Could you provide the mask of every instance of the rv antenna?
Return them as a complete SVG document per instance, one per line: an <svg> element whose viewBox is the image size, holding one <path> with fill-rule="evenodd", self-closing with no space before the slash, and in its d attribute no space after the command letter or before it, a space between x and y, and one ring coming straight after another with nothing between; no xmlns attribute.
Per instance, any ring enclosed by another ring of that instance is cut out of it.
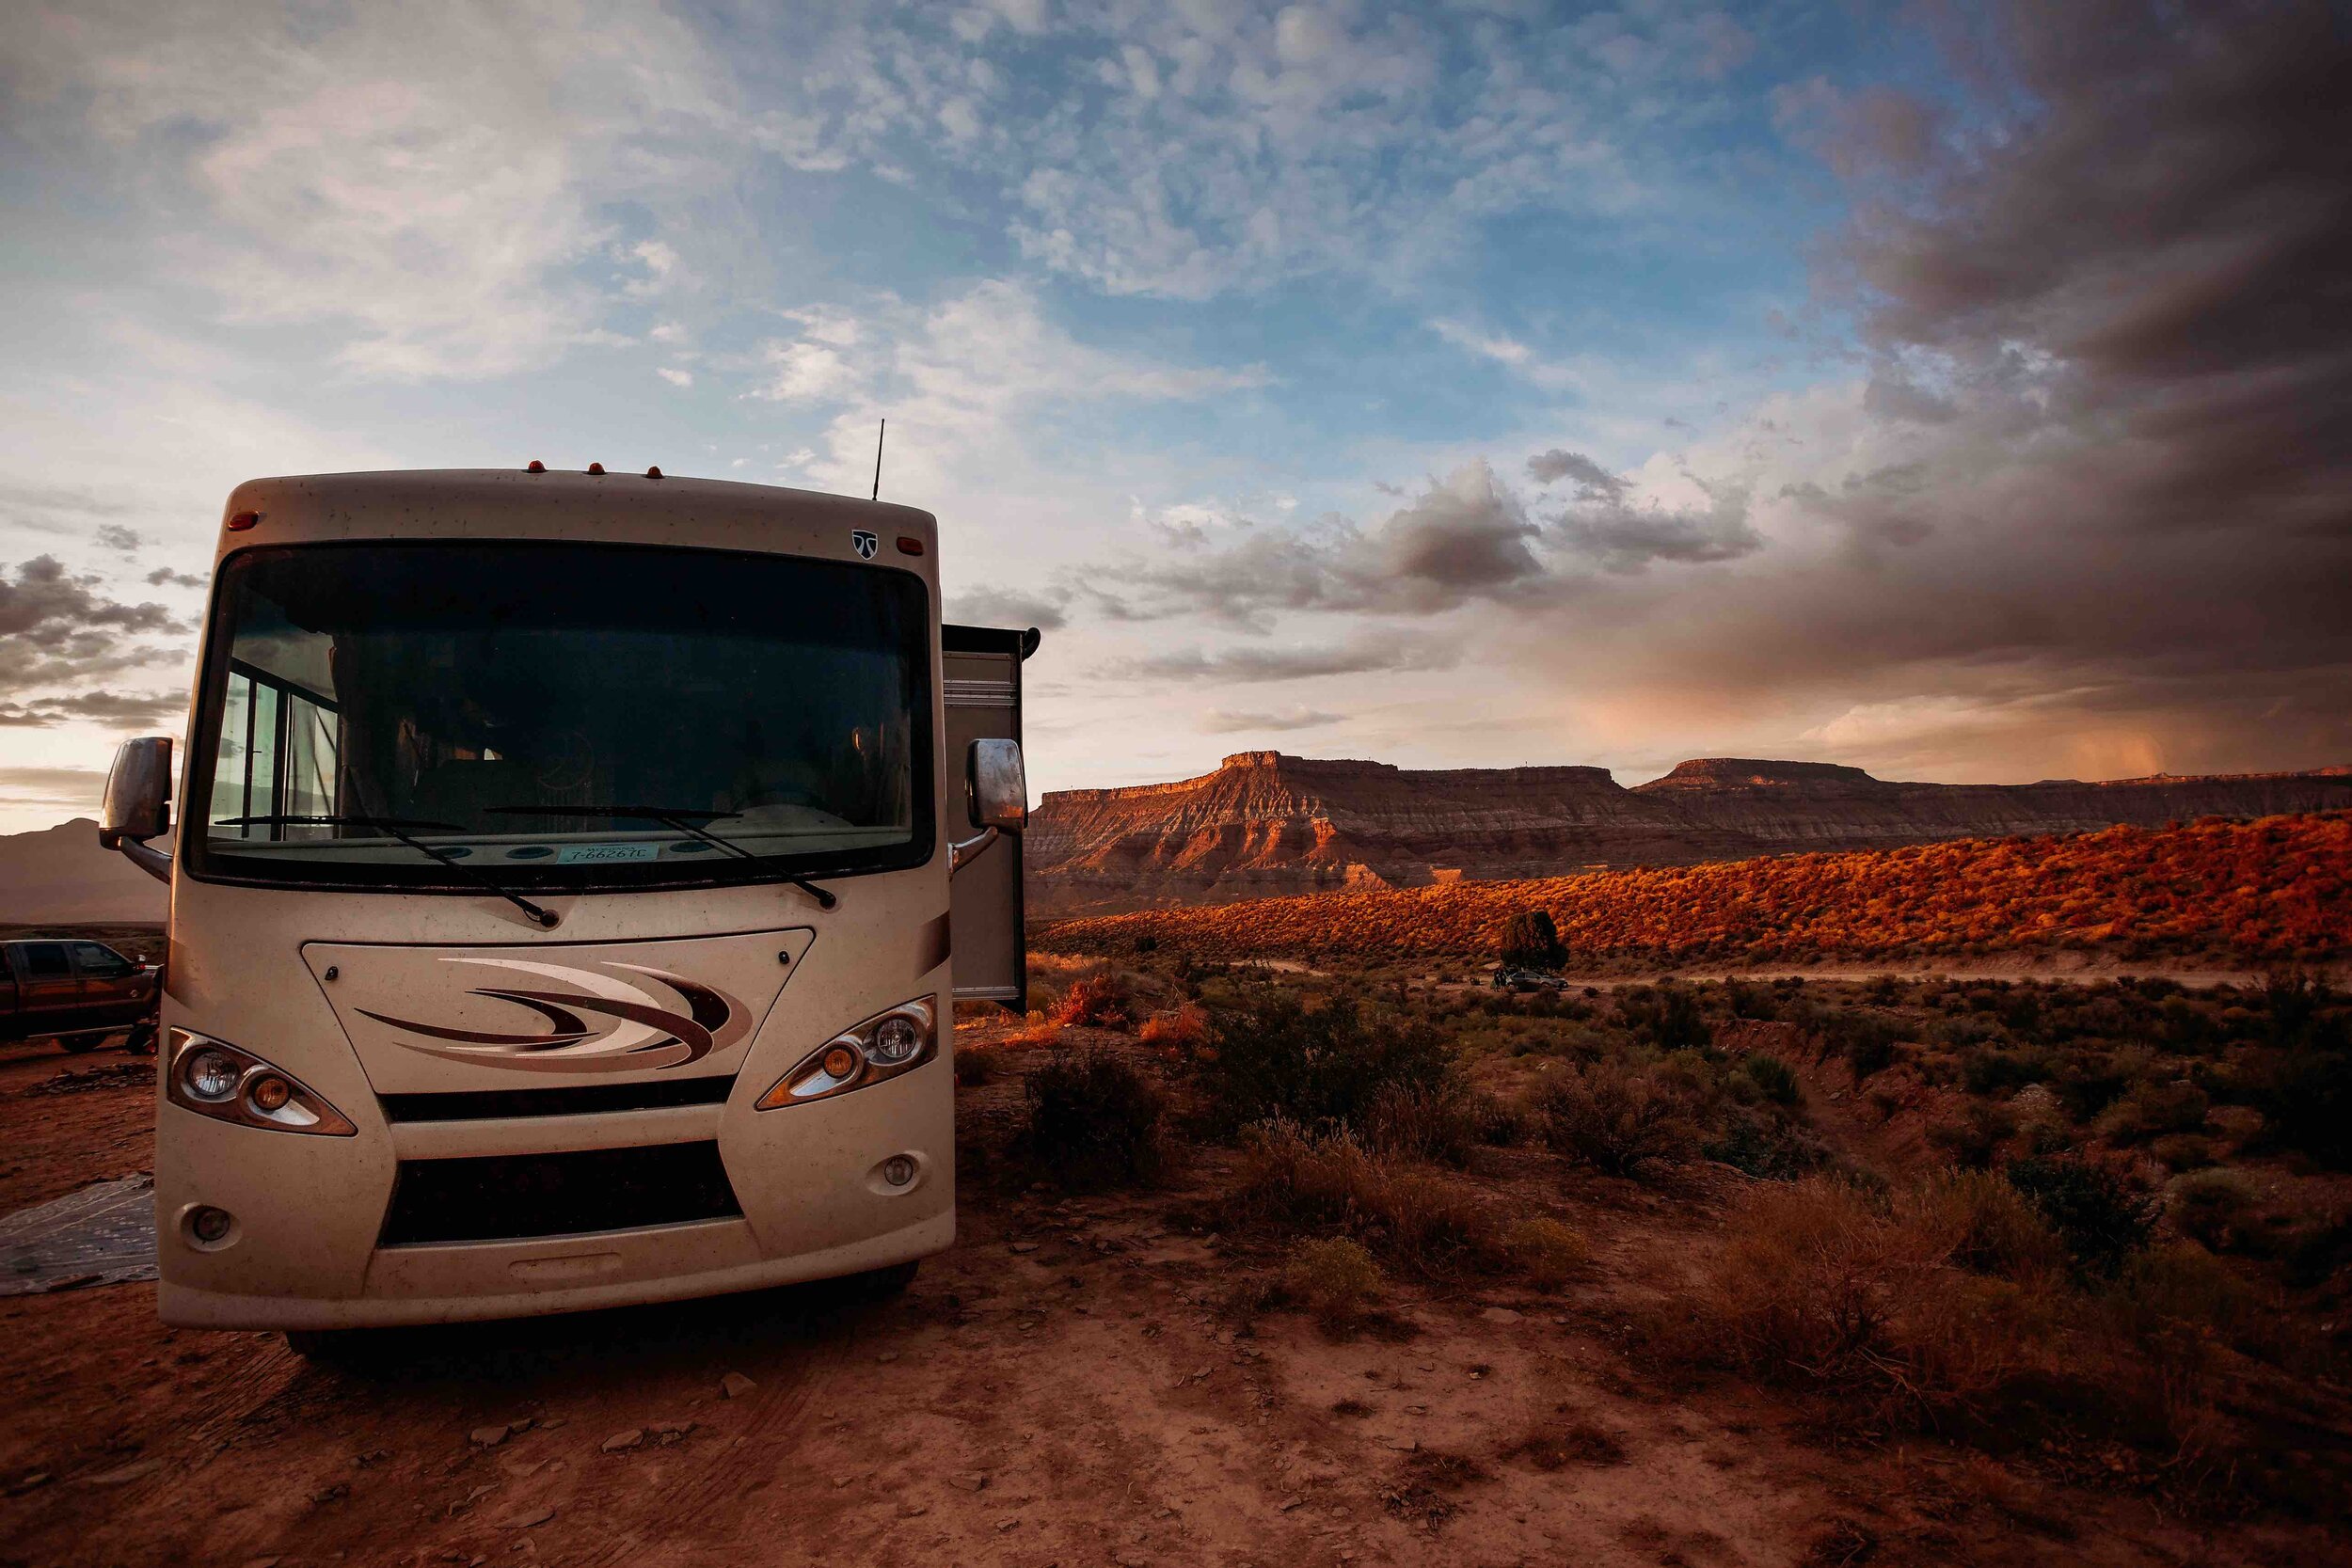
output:
<svg viewBox="0 0 2352 1568"><path fill-rule="evenodd" d="M878 500L880 480L882 468L882 448L887 424L886 418L882 420L878 431L876 463L871 499Z"/></svg>

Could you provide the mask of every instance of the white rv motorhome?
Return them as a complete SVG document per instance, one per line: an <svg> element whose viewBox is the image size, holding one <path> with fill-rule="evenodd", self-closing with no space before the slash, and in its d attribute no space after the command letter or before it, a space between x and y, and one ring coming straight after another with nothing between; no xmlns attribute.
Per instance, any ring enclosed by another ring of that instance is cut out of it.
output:
<svg viewBox="0 0 2352 1568"><path fill-rule="evenodd" d="M370 473L254 480L225 505L171 849L171 741L127 742L109 779L101 836L171 885L154 1175L163 1318L173 1324L280 1329L319 1349L326 1330L570 1311L855 1275L896 1285L954 1238L951 1023L957 996L1025 1003L1019 847L1026 799L1019 748L1021 670L1036 633L941 626L935 519L920 510L792 490L640 474L555 472L530 470Z"/></svg>

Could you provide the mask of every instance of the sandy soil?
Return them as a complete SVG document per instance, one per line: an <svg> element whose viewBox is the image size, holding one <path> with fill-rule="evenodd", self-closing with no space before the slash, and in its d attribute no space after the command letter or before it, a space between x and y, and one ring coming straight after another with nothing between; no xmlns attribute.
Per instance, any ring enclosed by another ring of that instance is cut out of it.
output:
<svg viewBox="0 0 2352 1568"><path fill-rule="evenodd" d="M1670 1196L1498 1158L1477 1177L1502 1197L1569 1217L1597 1241L1592 1275L1557 1295L1397 1289L1385 1335L1333 1341L1295 1313L1242 1319L1222 1307L1236 1279L1274 1266L1279 1243L1194 1229L1220 1164L1205 1154L1165 1192L1065 1200L1021 1187L988 1154L1017 1113L1016 1079L969 1092L961 1116L973 1149L961 1241L896 1302L860 1303L825 1288L417 1336L370 1376L306 1364L273 1335L167 1332L153 1322L151 1286L119 1286L1 1301L0 1561L14 1563L621 1563L1145 1564L1433 1564L2264 1563L2344 1560L2339 1545L2299 1529L2238 1525L2217 1534L2182 1525L2139 1496L2068 1489L1931 1442L1831 1452L1808 1439L1801 1412L1738 1386L1674 1397L1643 1383L1619 1347L1629 1307L1676 1288L1721 1212L1702 1192ZM47 1097L22 1092L67 1062L22 1055L0 1067L0 1145L10 1208L144 1165L151 1091L124 1085Z"/></svg>

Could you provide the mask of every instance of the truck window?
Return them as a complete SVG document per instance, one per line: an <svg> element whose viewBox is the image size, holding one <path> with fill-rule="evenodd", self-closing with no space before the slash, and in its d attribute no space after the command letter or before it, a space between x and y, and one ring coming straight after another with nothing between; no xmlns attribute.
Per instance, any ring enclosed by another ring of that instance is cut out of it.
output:
<svg viewBox="0 0 2352 1568"><path fill-rule="evenodd" d="M26 978L36 979L71 977L72 971L64 943L52 942L28 942L20 944L18 950Z"/></svg>
<svg viewBox="0 0 2352 1568"><path fill-rule="evenodd" d="M240 821L270 816L375 816L484 864L510 884L535 887L662 885L757 875L842 875L923 863L933 850L930 596L918 577L893 569L776 555L570 543L417 541L251 549L225 562L199 712L193 817L208 825L184 847L192 874L245 879L447 887L449 871L366 825ZM758 868L674 826L602 807L670 812L747 850Z"/></svg>
<svg viewBox="0 0 2352 1568"><path fill-rule="evenodd" d="M69 944L74 962L82 974L88 976L112 978L126 975L137 967L114 950L96 942L79 942Z"/></svg>

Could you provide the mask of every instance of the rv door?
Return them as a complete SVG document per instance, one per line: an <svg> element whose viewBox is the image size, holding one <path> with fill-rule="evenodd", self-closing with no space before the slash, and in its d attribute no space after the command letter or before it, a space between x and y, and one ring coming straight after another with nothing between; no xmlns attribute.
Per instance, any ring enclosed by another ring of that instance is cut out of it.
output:
<svg viewBox="0 0 2352 1568"><path fill-rule="evenodd" d="M987 831L975 794L976 740L1021 740L1022 663L1038 645L1039 632L948 625L942 627L951 841L968 842ZM951 879L951 934L955 995L958 999L994 1000L1022 1012L1027 1006L1022 842L1018 832L998 832L958 867Z"/></svg>

